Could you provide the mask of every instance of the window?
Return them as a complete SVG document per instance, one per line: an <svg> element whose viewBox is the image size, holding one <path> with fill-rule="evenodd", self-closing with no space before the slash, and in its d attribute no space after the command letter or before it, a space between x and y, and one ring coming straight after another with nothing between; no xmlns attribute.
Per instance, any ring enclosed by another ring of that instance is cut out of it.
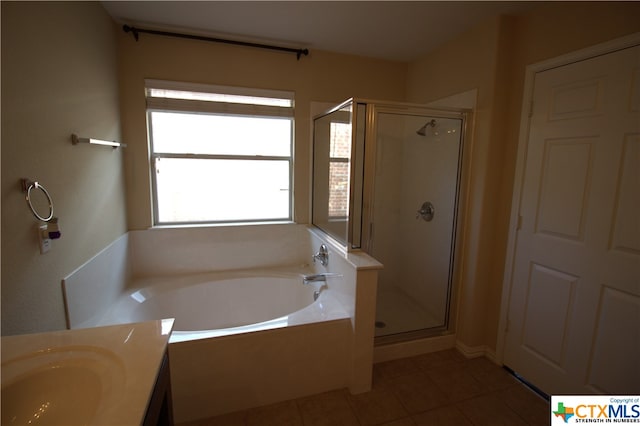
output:
<svg viewBox="0 0 640 426"><path fill-rule="evenodd" d="M277 221L292 220L292 153L293 131L293 93L288 92L177 83L153 80L146 80L147 115L150 143L155 224L179 224Z"/></svg>
<svg viewBox="0 0 640 426"><path fill-rule="evenodd" d="M348 211L349 167L351 144L351 123L331 122L330 126L329 171L329 199L328 214L330 219L337 219L346 220Z"/></svg>

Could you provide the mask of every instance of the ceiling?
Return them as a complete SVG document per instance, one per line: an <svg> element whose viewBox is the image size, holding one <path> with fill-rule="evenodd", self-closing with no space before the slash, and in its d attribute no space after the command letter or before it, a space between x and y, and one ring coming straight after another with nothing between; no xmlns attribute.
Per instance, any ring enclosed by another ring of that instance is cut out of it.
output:
<svg viewBox="0 0 640 426"><path fill-rule="evenodd" d="M315 49L400 61L412 61L484 20L500 14L517 14L532 7L530 2L518 1L319 1L102 1L104 8L117 22L147 28L171 30L238 40L276 44L288 47Z"/></svg>

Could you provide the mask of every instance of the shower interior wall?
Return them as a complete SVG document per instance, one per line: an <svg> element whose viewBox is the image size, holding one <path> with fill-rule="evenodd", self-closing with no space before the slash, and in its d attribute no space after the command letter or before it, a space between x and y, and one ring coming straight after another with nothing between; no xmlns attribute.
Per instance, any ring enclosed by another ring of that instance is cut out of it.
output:
<svg viewBox="0 0 640 426"><path fill-rule="evenodd" d="M415 131L433 117L380 113L377 122L376 148L377 153L373 215L374 220L373 254L383 260L385 267L379 274L379 294L399 289L422 307L433 317L431 322L435 327L444 325L447 303L450 259L456 190L458 142L460 133L435 137L431 135L419 136ZM436 213L431 223L415 217L424 200L434 203Z"/></svg>

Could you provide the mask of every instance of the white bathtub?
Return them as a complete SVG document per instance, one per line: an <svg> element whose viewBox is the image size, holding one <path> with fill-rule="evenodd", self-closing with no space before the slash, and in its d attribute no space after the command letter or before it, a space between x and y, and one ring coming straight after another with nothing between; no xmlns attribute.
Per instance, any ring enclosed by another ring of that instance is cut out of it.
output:
<svg viewBox="0 0 640 426"><path fill-rule="evenodd" d="M177 319L169 348L175 422L180 423L347 387L356 394L371 389L376 280L381 264L364 254L342 252L340 247L322 239L315 230L304 225L283 224L235 227L178 228L129 231L62 280L67 325L72 329L169 317ZM315 302L312 295L322 284L302 285L302 274L332 272ZM322 243L329 246L329 266L311 263L311 257Z"/></svg>
<svg viewBox="0 0 640 426"><path fill-rule="evenodd" d="M218 272L180 276L147 278L135 281L100 318L93 318L81 326L96 326L147 321L156 319L175 318L174 329L169 343L208 338L349 318L346 312L331 291L330 281L341 277L329 277L327 281L303 285L304 274L313 274L310 269L289 270L277 269L265 269L244 271Z"/></svg>

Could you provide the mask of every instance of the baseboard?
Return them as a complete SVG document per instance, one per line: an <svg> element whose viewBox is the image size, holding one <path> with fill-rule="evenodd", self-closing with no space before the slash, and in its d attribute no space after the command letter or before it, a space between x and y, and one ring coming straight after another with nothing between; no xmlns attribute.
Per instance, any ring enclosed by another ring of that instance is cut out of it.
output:
<svg viewBox="0 0 640 426"><path fill-rule="evenodd" d="M415 340L384 345L374 347L374 353L373 362L378 363L398 359L454 348L456 344L456 334L445 335L425 338Z"/></svg>
<svg viewBox="0 0 640 426"><path fill-rule="evenodd" d="M495 351L494 351L485 345L473 346L469 346L465 344L460 341L456 341L455 346L466 358L470 359L484 356L493 362L493 363L500 364L497 359Z"/></svg>
<svg viewBox="0 0 640 426"><path fill-rule="evenodd" d="M468 359L481 357L485 357L497 365L503 365L498 360L495 351L486 345L469 346L456 339L456 334L438 336L378 346L374 347L374 353L373 362L378 363L398 359L454 348L461 352Z"/></svg>

